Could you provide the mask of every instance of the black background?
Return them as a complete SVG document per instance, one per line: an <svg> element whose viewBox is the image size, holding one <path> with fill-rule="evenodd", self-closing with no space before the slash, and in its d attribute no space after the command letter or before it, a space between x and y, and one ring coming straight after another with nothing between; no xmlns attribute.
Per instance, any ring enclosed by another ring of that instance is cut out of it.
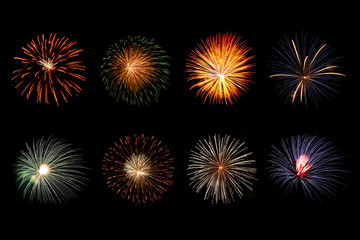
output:
<svg viewBox="0 0 360 240"><path fill-rule="evenodd" d="M295 236L299 234L299 229L317 229L319 233L339 231L343 234L350 233L358 223L358 130L358 41L356 35L358 20L353 6L330 2L321 4L300 2L290 4L229 2L225 1L198 3L174 2L154 3L94 2L77 2L52 2L5 5L6 16L2 16L3 30L2 38L5 42L3 46L2 59L7 58L6 68L2 72L1 88L2 132L3 172L2 211L7 222L4 228L49 225L51 230L58 233L71 229L84 233L98 230L119 237L125 232L152 234L169 237L193 235L192 230L198 230L199 234L214 234L237 233L239 238L242 234L249 233L253 236L263 234L262 228L268 228L268 233L283 234L285 229ZM270 79L268 64L278 40L285 35L291 36L303 30L327 40L336 50L336 54L341 57L346 77L336 98L308 111L285 104L283 99L277 97ZM346 157L346 168L352 172L348 177L347 186L339 195L338 199L322 202L307 202L300 198L285 195L269 180L265 170L267 156L273 143L278 145L282 138L301 133L314 134L332 140ZM63 138L82 149L88 165L92 170L89 174L90 182L78 199L65 206L46 206L26 203L17 192L13 167L14 162L25 143L49 135ZM14 90L10 80L16 64L13 58L22 54L21 48L38 35L53 32L77 42L77 47L85 50L81 56L86 68L87 81L80 96L61 106L40 104L27 100ZM136 133L154 136L168 146L176 164L175 184L163 202L144 207L122 200L106 188L101 171L101 160L107 148L120 137ZM217 33L229 31L239 34L253 47L252 54L256 55L255 82L248 93L235 106L228 106L203 104L189 89L184 70L186 57L200 40ZM109 45L130 34L153 38L171 57L170 89L162 93L159 103L144 107L131 107L122 103L115 103L106 93L100 78L100 65ZM198 140L216 133L228 134L245 141L256 160L257 179L252 192L246 192L243 199L227 205L221 204L215 205L203 200L189 185L186 168L190 151ZM170 235L163 230L170 230Z"/></svg>

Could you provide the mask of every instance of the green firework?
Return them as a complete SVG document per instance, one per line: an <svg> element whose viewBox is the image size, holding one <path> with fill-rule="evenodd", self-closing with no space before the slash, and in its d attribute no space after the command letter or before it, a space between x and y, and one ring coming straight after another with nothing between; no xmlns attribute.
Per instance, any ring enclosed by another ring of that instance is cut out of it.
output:
<svg viewBox="0 0 360 240"><path fill-rule="evenodd" d="M19 190L22 194L23 198L33 202L59 204L65 203L72 199L76 198L77 194L85 185L87 179L84 173L85 168L83 164L82 156L77 149L72 149L70 144L61 139L51 138L53 137L45 138L44 137L39 140L33 141L32 145L26 144L26 149L21 151L19 156L15 165L15 170L17 177L17 182L19 185Z"/></svg>
<svg viewBox="0 0 360 240"><path fill-rule="evenodd" d="M106 90L109 94L116 102L123 101L131 105L148 105L153 102L158 102L161 92L167 89L169 82L170 66L169 61L170 57L166 55L166 53L159 45L155 44L153 39L149 39L139 36L134 37L130 36L110 46L106 53L106 56L103 60L101 76Z"/></svg>

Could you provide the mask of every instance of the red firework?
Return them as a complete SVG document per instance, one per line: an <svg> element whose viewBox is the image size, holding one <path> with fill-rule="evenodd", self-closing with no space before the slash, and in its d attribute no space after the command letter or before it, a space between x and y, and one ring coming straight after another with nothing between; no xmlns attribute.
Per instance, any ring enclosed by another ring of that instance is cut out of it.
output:
<svg viewBox="0 0 360 240"><path fill-rule="evenodd" d="M308 164L310 157L304 154L302 154L296 161L296 175L299 177L304 178L309 170L311 169L312 165Z"/></svg>
<svg viewBox="0 0 360 240"><path fill-rule="evenodd" d="M32 40L26 47L22 47L23 53L27 56L23 57L15 57L14 59L21 61L21 68L13 72L14 75L12 79L14 82L15 89L20 90L22 95L26 95L27 100L34 91L37 95L37 102L40 103L43 101L48 104L50 103L49 98L50 94L59 107L59 100L62 99L66 102L68 102L68 98L74 95L77 96L82 90L79 84L81 81L85 81L85 77L80 74L86 67L82 65L82 61L75 60L83 50L74 48L75 42L70 42L68 38L63 37L59 38L54 34L51 33L47 39L42 33L42 36L37 36L36 40Z"/></svg>
<svg viewBox="0 0 360 240"><path fill-rule="evenodd" d="M105 155L102 168L106 181L107 186L124 198L138 204L152 202L161 200L164 194L173 183L173 159L169 155L169 151L167 147L153 137L147 137L134 135L133 137L127 136L123 139L119 139L119 141L114 143L114 146L110 147Z"/></svg>

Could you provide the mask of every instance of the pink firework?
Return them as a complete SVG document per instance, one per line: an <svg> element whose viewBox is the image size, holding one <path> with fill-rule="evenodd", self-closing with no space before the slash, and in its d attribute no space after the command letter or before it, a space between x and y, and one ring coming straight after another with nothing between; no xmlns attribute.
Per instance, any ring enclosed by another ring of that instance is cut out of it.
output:
<svg viewBox="0 0 360 240"><path fill-rule="evenodd" d="M308 164L310 157L304 154L302 154L296 161L295 166L296 164L296 175L299 177L303 178L312 166L313 165Z"/></svg>

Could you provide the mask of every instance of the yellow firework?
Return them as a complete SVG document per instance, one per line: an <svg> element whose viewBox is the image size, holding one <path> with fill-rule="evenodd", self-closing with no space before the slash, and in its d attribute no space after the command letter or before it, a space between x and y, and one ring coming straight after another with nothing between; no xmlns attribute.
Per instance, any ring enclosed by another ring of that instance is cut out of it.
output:
<svg viewBox="0 0 360 240"><path fill-rule="evenodd" d="M251 68L255 65L249 61L255 57L248 55L251 48L246 45L246 42L241 40L241 38L232 33L220 34L222 33L209 37L198 46L198 48L191 52L187 61L186 70L189 74L187 80L195 83L189 89L198 88L196 96L200 96L204 101L204 102L232 104L239 99L242 95L248 91L251 80L252 73Z"/></svg>

